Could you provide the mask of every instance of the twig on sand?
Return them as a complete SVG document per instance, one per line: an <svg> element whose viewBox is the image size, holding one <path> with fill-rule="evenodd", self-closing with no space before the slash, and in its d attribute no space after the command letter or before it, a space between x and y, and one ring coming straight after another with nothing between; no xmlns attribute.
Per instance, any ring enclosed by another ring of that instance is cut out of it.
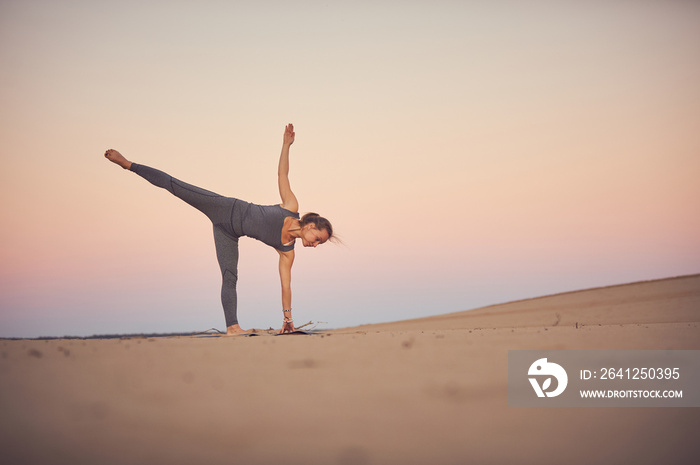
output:
<svg viewBox="0 0 700 465"><path fill-rule="evenodd" d="M315 330L318 325L324 323L328 323L326 322L318 321L315 323L314 323L311 321L308 322L300 326L296 326L295 329L300 329L312 324L315 325L312 327L308 329L310 330Z"/></svg>
<svg viewBox="0 0 700 465"><path fill-rule="evenodd" d="M210 328L210 329L203 331L195 333L194 334L194 335L203 334L212 334L209 332L214 331L220 334L227 334L215 328Z"/></svg>
<svg viewBox="0 0 700 465"><path fill-rule="evenodd" d="M311 321L308 322L299 326L295 326L296 331L297 330L303 328L312 324L314 323Z"/></svg>

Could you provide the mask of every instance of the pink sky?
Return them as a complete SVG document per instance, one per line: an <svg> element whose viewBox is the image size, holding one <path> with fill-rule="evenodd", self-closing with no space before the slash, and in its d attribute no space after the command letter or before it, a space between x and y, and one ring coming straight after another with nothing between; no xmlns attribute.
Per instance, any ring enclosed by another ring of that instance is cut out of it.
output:
<svg viewBox="0 0 700 465"><path fill-rule="evenodd" d="M700 138L697 131L700 121L700 3L683 1L537 2L375 2L344 4L305 2L44 2L3 2L0 6L0 146L4 167L1 173L0 336L48 336L201 330L224 325L218 297L220 278L208 222L200 213L101 158L105 148L117 148L128 157L210 190L262 204L277 203L276 166L284 124L294 122L298 138L292 149L292 185L304 211L319 211L331 220L346 244L298 251L293 273L295 321L321 321L333 327L438 314L557 292L700 272ZM239 315L243 327L279 326L281 315L275 251L252 240L241 240Z"/></svg>

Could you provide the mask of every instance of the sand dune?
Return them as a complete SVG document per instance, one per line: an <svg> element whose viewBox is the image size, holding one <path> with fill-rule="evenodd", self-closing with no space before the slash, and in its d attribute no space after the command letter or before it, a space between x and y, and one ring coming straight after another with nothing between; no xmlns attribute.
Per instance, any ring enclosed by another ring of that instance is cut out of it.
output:
<svg viewBox="0 0 700 465"><path fill-rule="evenodd" d="M697 322L700 309L700 275L681 277L583 290L490 306L478 309L424 318L370 326L376 329L456 329L483 328L572 326L630 324Z"/></svg>
<svg viewBox="0 0 700 465"><path fill-rule="evenodd" d="M201 337L129 338L106 340L0 340L0 445L5 463L117 463L404 464L521 463L525 464L598 463L696 463L700 453L696 438L700 417L698 408L514 408L507 405L507 350L529 349L700 349L700 275L573 292L422 319L334 330L325 335L233 338Z"/></svg>

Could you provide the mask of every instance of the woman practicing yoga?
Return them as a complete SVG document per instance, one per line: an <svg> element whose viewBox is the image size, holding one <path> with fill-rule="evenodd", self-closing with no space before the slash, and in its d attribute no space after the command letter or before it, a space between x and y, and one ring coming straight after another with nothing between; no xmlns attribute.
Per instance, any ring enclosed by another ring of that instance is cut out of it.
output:
<svg viewBox="0 0 700 465"><path fill-rule="evenodd" d="M237 296L236 292L239 237L244 236L255 238L276 249L279 254L279 270L282 292L283 326L280 333L293 332L294 328L291 312L291 270L294 259L295 240L300 238L304 247L315 247L333 238L333 230L329 221L315 213L308 213L300 218L298 212L298 201L291 189L289 179L289 150L295 138L293 124L288 124L285 129L278 169L278 183L282 204L266 206L256 205L236 198L224 197L209 191L182 182L161 171L131 162L115 150L110 149L105 152L105 157L116 164L137 174L156 186L162 187L203 213L213 222L215 248L222 275L221 299L224 311L228 335L248 334L238 325L237 312Z"/></svg>

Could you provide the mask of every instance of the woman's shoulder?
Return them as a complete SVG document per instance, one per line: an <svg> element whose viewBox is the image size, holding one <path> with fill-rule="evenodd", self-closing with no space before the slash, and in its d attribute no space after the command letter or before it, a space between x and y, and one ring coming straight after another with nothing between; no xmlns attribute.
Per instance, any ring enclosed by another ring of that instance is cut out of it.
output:
<svg viewBox="0 0 700 465"><path fill-rule="evenodd" d="M277 204L276 206L278 207L285 212L289 214L288 216L293 216L293 217L298 219L300 217L298 211L299 210L293 210L285 207L284 204Z"/></svg>

